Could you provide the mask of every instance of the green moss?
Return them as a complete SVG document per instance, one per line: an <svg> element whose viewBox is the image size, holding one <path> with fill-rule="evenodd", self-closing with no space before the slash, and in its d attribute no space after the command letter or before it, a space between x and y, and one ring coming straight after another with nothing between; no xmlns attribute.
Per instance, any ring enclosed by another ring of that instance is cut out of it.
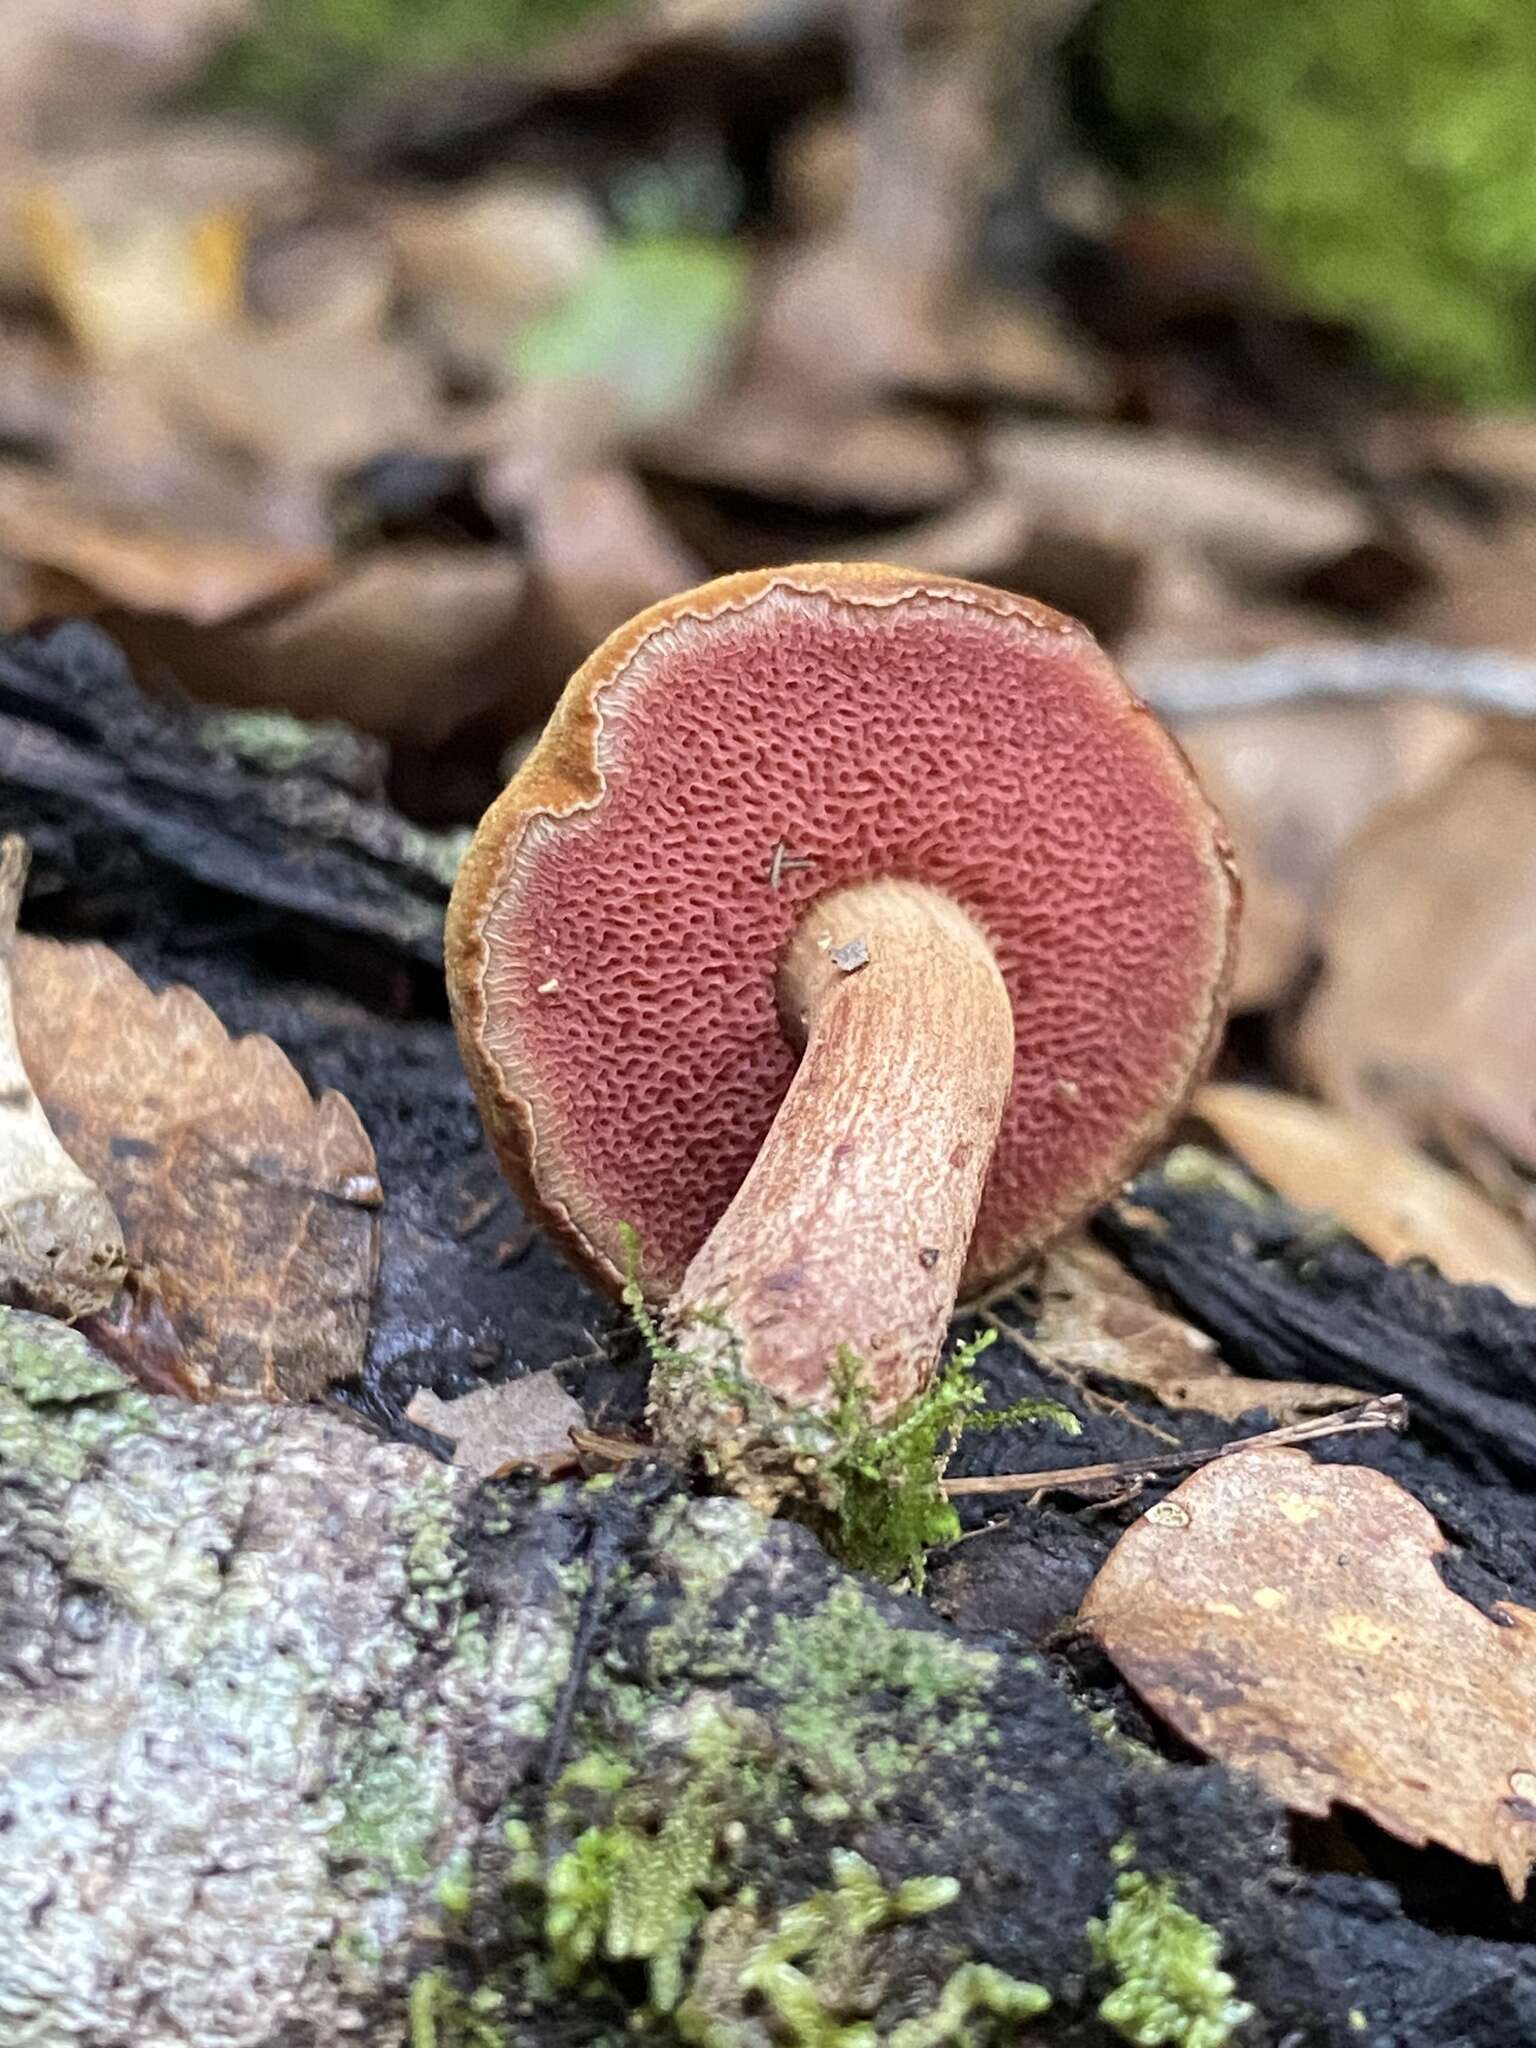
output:
<svg viewBox="0 0 1536 2048"><path fill-rule="evenodd" d="M414 1979L409 1994L409 2048L505 2048L506 2033L500 2019L506 2003L503 1994L492 1986L482 1986L468 1993L460 1990L439 1970L427 1970Z"/></svg>
<svg viewBox="0 0 1536 2048"><path fill-rule="evenodd" d="M833 1765L875 1792L841 1800L841 1817L865 1811L900 1779L894 1725L917 1707L933 1719L919 1740L930 1746L951 1720L957 1745L968 1739L967 1705L993 1677L996 1659L924 1633L892 1628L854 1592L852 1606L834 1596L816 1615L776 1637L766 1661L774 1684L800 1705L797 1736L782 1728L789 1754L780 1758L757 1714L697 1692L654 1712L642 1767L595 1745L561 1773L539 1817L508 1820L510 1930L542 1953L493 1986L513 2003L536 1999L591 2001L595 2024L610 2006L627 2010L639 2030L722 2048L881 2048L986 2048L1010 2038L1007 2024L1044 2009L1045 1994L940 1943L940 1965L949 1971L933 2006L877 2033L867 2019L887 1994L897 1957L910 1969L910 1950L878 1937L898 1925L943 1913L960 1895L959 1879L939 1871L887 1884L867 1861L844 1849L831 1852L829 1888L769 1911L742 1875L745 1858L760 1876L763 1843L796 1841L810 1815L800 1741L825 1746L824 1717L838 1701L854 1725ZM634 1966L643 1969L643 2009L635 2013ZM865 1690L884 1694L886 1709L858 1705ZM850 1660L845 1647L851 1635L866 1646Z"/></svg>
<svg viewBox="0 0 1536 2048"><path fill-rule="evenodd" d="M468 1851L460 1850L453 1855L439 1877L435 1889L434 1897L445 1913L460 1918L469 1912L474 1896L473 1867Z"/></svg>
<svg viewBox="0 0 1536 2048"><path fill-rule="evenodd" d="M970 1751L986 1728L985 1698L997 1672L997 1657L936 1633L893 1626L854 1586L843 1582L808 1616L777 1616L758 1673L780 1698L779 1726L817 1789L876 1798L898 1786L911 1766L913 1752L956 1754Z"/></svg>
<svg viewBox="0 0 1536 2048"><path fill-rule="evenodd" d="M710 1472L762 1508L781 1504L815 1529L843 1564L892 1584L905 1579L921 1590L926 1552L958 1537L961 1524L942 1487L943 1473L961 1437L971 1431L1048 1421L1075 1435L1081 1426L1068 1409L1049 1401L1026 1401L989 1411L975 1362L996 1338L989 1330L962 1345L923 1393L894 1416L875 1421L862 1363L846 1347L832 1368L836 1402L826 1415L779 1401L741 1369L740 1342L724 1317L713 1313L690 1317L686 1343L658 1327L638 1280L642 1262L636 1233L626 1225L620 1229L626 1272L622 1295L650 1355L653 1369L653 1405L672 1440L700 1453Z"/></svg>
<svg viewBox="0 0 1536 2048"><path fill-rule="evenodd" d="M914 1879L889 1889L863 1857L845 1851L832 1854L832 1886L782 1910L764 1923L749 1903L732 1904L710 1917L690 1992L676 2013L682 2040L706 2048L740 2048L760 2042L786 2041L796 2048L939 2048L946 2044L1010 2038L1011 2024L1047 2009L1051 1999L1043 1987L1018 1982L986 1965L963 1963L948 1978L931 2013L906 2019L883 2034L868 2015L877 2008L886 1987L883 1945L870 1938L894 1924L939 1912L958 1896L959 1883L945 1876Z"/></svg>
<svg viewBox="0 0 1536 2048"><path fill-rule="evenodd" d="M960 1536L958 1515L942 1489L943 1474L962 1436L973 1431L1049 1421L1073 1435L1081 1429L1076 1417L1058 1403L1026 1400L991 1412L975 1369L977 1359L996 1339L989 1329L961 1346L922 1395L888 1423L872 1422L859 1362L848 1352L839 1361L838 1403L831 1419L836 1446L823 1462L822 1492L830 1505L829 1547L848 1566L890 1583L906 1578L921 1591L926 1553Z"/></svg>
<svg viewBox="0 0 1536 2048"><path fill-rule="evenodd" d="M1096 1953L1112 1970L1118 1982L1099 2004L1100 2017L1137 2048L1224 2048L1234 2033L1252 2014L1252 2007L1234 1998L1234 1980L1220 1966L1220 1935L1178 1903L1171 1879L1151 1879L1145 1872L1126 1868L1117 1879L1107 1920L1091 1923L1089 1931Z"/></svg>
<svg viewBox="0 0 1536 2048"><path fill-rule="evenodd" d="M250 27L217 54L196 95L200 103L218 108L260 109L319 133L327 131L348 98L384 74L440 68L523 50L617 0L434 0L430 6L419 0L263 0Z"/></svg>
<svg viewBox="0 0 1536 2048"><path fill-rule="evenodd" d="M986 2032L985 2022L990 2018L1009 2024L994 2030L1003 2040L1011 2039L1013 2027L1047 2011L1052 2003L1050 1993L1041 1985L1012 1977L991 1965L968 1962L959 1966L945 1983L933 2013L901 2022L890 2035L890 2048L942 2048L942 2044L970 2044Z"/></svg>
<svg viewBox="0 0 1536 2048"><path fill-rule="evenodd" d="M1536 11L1493 0L1346 0L1271 0L1258 35L1250 15L1222 0L1106 0L1094 30L1109 101L1128 126L1129 160L1176 190L1239 218L1311 306L1359 325L1389 362L1476 399L1519 399L1536 391L1536 329L1529 312L1536 285L1536 157L1530 149L1530 106L1536 94Z"/></svg>
<svg viewBox="0 0 1536 2048"><path fill-rule="evenodd" d="M683 1753L655 1784L636 1785L630 1765L596 1750L565 1770L553 1791L543 1835L555 1852L540 1859L531 1836L515 1844L517 1881L543 1891L543 1931L557 1983L578 1983L593 1962L644 1964L651 2010L670 2013L683 1991L683 1956L731 1859L731 1829L761 1805L765 1785L746 1752L741 1734L707 1702L695 1712L686 1728ZM584 1814L594 1817L562 1850L559 1845Z"/></svg>

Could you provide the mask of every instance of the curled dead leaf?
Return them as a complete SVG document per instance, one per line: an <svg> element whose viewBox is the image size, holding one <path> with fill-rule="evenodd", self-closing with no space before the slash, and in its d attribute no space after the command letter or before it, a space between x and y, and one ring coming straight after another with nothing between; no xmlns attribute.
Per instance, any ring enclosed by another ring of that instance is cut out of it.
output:
<svg viewBox="0 0 1536 2048"><path fill-rule="evenodd" d="M1170 1409L1195 1408L1231 1421L1262 1408L1283 1423L1349 1406L1365 1398L1362 1391L1337 1384L1253 1379L1234 1373L1220 1357L1210 1337L1158 1306L1154 1296L1106 1251L1084 1238L1075 1238L1047 1253L1035 1290L1039 1304L1030 1347L1073 1372L1097 1376L1139 1388Z"/></svg>
<svg viewBox="0 0 1536 2048"><path fill-rule="evenodd" d="M303 717L344 720L359 731L431 747L513 695L514 643L527 583L523 563L511 548L416 541L374 550L340 566L331 580L282 606L267 607L257 616L206 626L189 621L112 612L103 620L143 674L163 663L198 700L229 706L278 707Z"/></svg>
<svg viewBox="0 0 1536 2048"><path fill-rule="evenodd" d="M1271 585L1359 546L1370 537L1370 524L1354 496L1284 464L1260 461L1250 452L1218 451L1190 437L1161 433L1128 434L1121 428L1032 422L1000 430L993 435L989 452L997 473L1035 506L1041 519L1063 530L1093 534L1158 552L1174 545L1194 552L1233 579Z"/></svg>
<svg viewBox="0 0 1536 2048"><path fill-rule="evenodd" d="M1437 1842L1472 1860L1497 1866L1517 1899L1536 1860L1536 1613L1500 1602L1492 1619L1448 1589L1434 1566L1446 1543L1428 1510L1392 1480L1367 1468L1317 1464L1298 1450L1255 1450L1205 1466L1129 1529L1097 1577L1082 1608L1082 1621L1142 1698L1189 1743L1226 1763L1255 1773L1271 1795L1299 1812L1322 1818L1336 1803L1352 1807L1409 1844Z"/></svg>
<svg viewBox="0 0 1536 2048"><path fill-rule="evenodd" d="M1239 1010L1269 1007L1295 982L1306 960L1318 912L1343 849L1374 809L1427 786L1478 742L1483 722L1469 711L1433 702L1301 705L1194 720L1180 725L1180 740L1232 834L1246 891L1234 1004Z"/></svg>
<svg viewBox="0 0 1536 2048"><path fill-rule="evenodd" d="M1458 765L1432 788L1386 811L1366 828L1344 858L1320 932L1326 970L1298 1028L1295 1053L1300 1070L1325 1098L1383 1133L1413 1140L1433 1134L1442 1115L1479 1129L1525 1172L1536 1171L1536 1065L1531 1051L1536 988L1536 768L1512 759L1481 755Z"/></svg>
<svg viewBox="0 0 1536 2048"><path fill-rule="evenodd" d="M809 510L842 511L850 507L888 518L924 514L957 498L974 474L963 443L954 429L913 409L888 405L822 406L808 419L804 395L794 385L758 383L694 412L686 421L649 436L641 454L648 470L681 483L735 491Z"/></svg>
<svg viewBox="0 0 1536 2048"><path fill-rule="evenodd" d="M1457 1175L1407 1145L1374 1134L1350 1116L1276 1091L1213 1083L1199 1091L1192 1108L1260 1176L1296 1207L1326 1210L1382 1258L1393 1263L1412 1257L1427 1258L1454 1283L1496 1285L1514 1301L1536 1305L1536 1247L1524 1230Z"/></svg>
<svg viewBox="0 0 1536 2048"><path fill-rule="evenodd" d="M76 586L73 602L61 607L53 590L37 606L38 613L94 611L111 605L208 624L232 618L264 603L310 588L326 575L329 550L199 532L146 508L102 499L71 483L17 467L0 469L0 556L67 578Z"/></svg>
<svg viewBox="0 0 1536 2048"><path fill-rule="evenodd" d="M18 835L0 838L0 1301L71 1320L107 1306L117 1292L124 1274L124 1240L110 1201L59 1143L25 1069L16 1035L12 981L17 916L28 865L27 845Z"/></svg>
<svg viewBox="0 0 1536 2048"><path fill-rule="evenodd" d="M75 1159L106 1191L119 1215L138 1290L114 1322L92 1333L122 1363L136 1368L141 1345L154 1351L147 1376L164 1385L178 1345L181 1383L196 1395L301 1400L360 1370L377 1258L380 1189L372 1147L351 1105L333 1091L316 1100L277 1046L262 1036L231 1039L207 1004L185 987L154 994L110 948L21 938L12 961L17 1035L23 1062L53 1125Z"/></svg>

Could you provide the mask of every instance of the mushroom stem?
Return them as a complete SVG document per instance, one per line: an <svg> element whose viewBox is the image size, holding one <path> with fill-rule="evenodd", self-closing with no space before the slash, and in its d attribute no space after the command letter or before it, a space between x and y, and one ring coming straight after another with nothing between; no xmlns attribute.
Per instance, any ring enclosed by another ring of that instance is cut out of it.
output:
<svg viewBox="0 0 1536 2048"><path fill-rule="evenodd" d="M838 889L807 911L790 942L777 981L785 1029L805 1044L802 1061L746 1180L685 1274L668 1319L679 1352L718 1368L723 1341L731 1367L791 1411L824 1412L836 1399L838 1360L856 1357L873 1416L885 1416L922 1391L931 1377L955 1301L1013 1071L1014 1035L1010 997L986 937L959 904L933 888L884 879ZM659 1385L653 1405L661 1433L674 1421L698 1435L698 1399Z"/></svg>

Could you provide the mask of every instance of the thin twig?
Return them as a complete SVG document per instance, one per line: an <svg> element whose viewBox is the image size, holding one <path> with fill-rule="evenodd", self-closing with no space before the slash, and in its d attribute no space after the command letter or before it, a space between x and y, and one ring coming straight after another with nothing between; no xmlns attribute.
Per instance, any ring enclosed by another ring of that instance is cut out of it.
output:
<svg viewBox="0 0 1536 2048"><path fill-rule="evenodd" d="M1404 1397L1395 1394L1372 1399L1329 1416L1299 1422L1210 1448L1155 1455L1150 1458L1046 1469L1027 1473L987 1475L943 1480L942 1489L947 1496L1048 1491L1120 1481L1139 1483L1194 1469L1221 1458L1257 1448L1278 1448L1341 1434L1386 1428L1398 1433L1407 1427L1408 1411Z"/></svg>

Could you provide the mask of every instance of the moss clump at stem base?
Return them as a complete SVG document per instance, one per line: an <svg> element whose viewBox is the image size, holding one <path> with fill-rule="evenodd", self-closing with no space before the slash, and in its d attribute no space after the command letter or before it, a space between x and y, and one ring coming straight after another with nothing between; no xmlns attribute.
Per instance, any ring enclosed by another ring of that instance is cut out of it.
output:
<svg viewBox="0 0 1536 2048"><path fill-rule="evenodd" d="M1223 2048L1252 2015L1253 2007L1234 1998L1235 1980L1220 1967L1221 1943L1218 1933L1178 1903L1172 1881L1129 1868L1119 1874L1107 1919L1090 1923L1089 1934L1096 1952L1119 1980L1098 2006L1100 2017L1137 2048Z"/></svg>
<svg viewBox="0 0 1536 2048"><path fill-rule="evenodd" d="M766 1511L779 1507L815 1528L841 1563L891 1584L906 1580L921 1589L926 1552L958 1538L961 1524L942 1487L944 1471L964 1434L1046 1420L1075 1435L1081 1424L1059 1403L1028 1399L993 1411L974 1367L997 1333L988 1330L962 1344L924 1392L888 1419L875 1420L864 1365L846 1346L831 1369L836 1402L827 1413L794 1408L754 1381L741 1369L739 1340L721 1315L694 1315L687 1344L664 1332L651 1314L638 1281L639 1258L636 1234L628 1225L620 1231L627 1261L623 1297L652 1360L652 1418L669 1441L700 1456L711 1476Z"/></svg>
<svg viewBox="0 0 1536 2048"><path fill-rule="evenodd" d="M873 1421L860 1362L845 1350L837 1369L838 1402L829 1419L835 1446L821 1464L825 1512L809 1516L842 1562L891 1584L905 1578L921 1591L926 1553L959 1537L959 1518L942 1488L943 1475L962 1438L969 1433L1045 1421L1076 1435L1081 1426L1068 1409L1046 1400L1024 1400L1000 1409L988 1409L986 1392L975 1371L977 1358L996 1340L990 1329L963 1344L941 1368L930 1388L885 1423Z"/></svg>

